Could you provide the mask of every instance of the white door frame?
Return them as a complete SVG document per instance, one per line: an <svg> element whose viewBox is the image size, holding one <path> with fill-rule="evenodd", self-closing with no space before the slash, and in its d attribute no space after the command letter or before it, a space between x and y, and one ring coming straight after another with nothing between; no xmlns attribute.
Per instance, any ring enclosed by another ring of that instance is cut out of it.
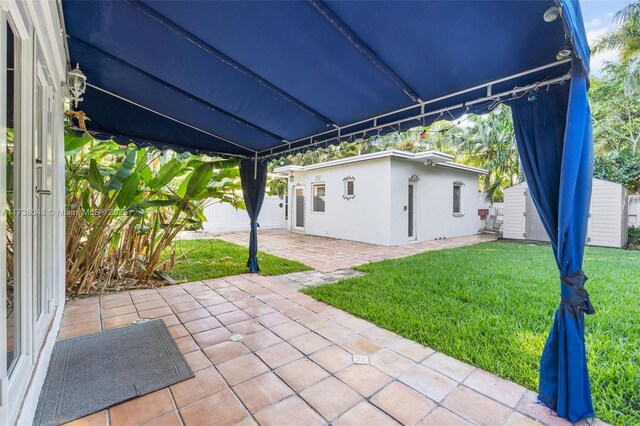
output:
<svg viewBox="0 0 640 426"><path fill-rule="evenodd" d="M300 231L304 231L306 223L306 206L307 202L306 191L306 187L303 185L294 185L293 190L295 202L293 204L295 208L295 214L291 215L292 219L292 229ZM297 226L298 220L298 190L302 191L303 202L302 211L302 226Z"/></svg>
<svg viewBox="0 0 640 426"><path fill-rule="evenodd" d="M407 188L407 228L407 237L409 241L417 241L417 217L416 210L417 202L416 204L417 196L416 198L417 190L417 182L409 181ZM412 232L409 236L409 214L411 217ZM411 201L410 203L409 196L409 186L411 189Z"/></svg>

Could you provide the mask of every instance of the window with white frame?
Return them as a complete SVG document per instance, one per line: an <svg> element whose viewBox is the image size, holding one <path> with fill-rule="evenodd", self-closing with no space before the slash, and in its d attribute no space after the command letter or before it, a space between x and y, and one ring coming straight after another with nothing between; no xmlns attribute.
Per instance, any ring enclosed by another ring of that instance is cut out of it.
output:
<svg viewBox="0 0 640 426"><path fill-rule="evenodd" d="M343 198L347 200L353 199L355 196L355 178L351 176L348 176L343 179L344 183L344 191Z"/></svg>
<svg viewBox="0 0 640 426"><path fill-rule="evenodd" d="M453 214L461 214L461 196L462 184L457 182L453 184Z"/></svg>
<svg viewBox="0 0 640 426"><path fill-rule="evenodd" d="M312 185L312 193L313 197L312 210L315 213L321 212L325 212L325 183L316 183Z"/></svg>

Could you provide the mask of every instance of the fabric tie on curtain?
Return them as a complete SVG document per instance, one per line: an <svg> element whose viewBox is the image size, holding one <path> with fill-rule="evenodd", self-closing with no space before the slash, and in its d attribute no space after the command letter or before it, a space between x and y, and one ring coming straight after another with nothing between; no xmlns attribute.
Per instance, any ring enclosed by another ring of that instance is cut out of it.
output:
<svg viewBox="0 0 640 426"><path fill-rule="evenodd" d="M561 301L541 357L540 368L539 400L562 416L574 422L595 416L591 397L584 338L584 314L595 313L584 285L587 279L582 267L590 203L593 168L593 141L590 110L587 98L587 79L582 64L574 58L570 84L540 90L537 97L522 97L511 102L512 113L517 144L530 194L549 237L560 275Z"/></svg>
<svg viewBox="0 0 640 426"><path fill-rule="evenodd" d="M257 228L259 227L258 218L264 199L266 190L267 174L267 166L268 162L264 160L257 160L249 158L245 158L240 161L240 173L243 196L250 222L249 258L247 264L251 273L256 273L260 271L257 256L258 249Z"/></svg>

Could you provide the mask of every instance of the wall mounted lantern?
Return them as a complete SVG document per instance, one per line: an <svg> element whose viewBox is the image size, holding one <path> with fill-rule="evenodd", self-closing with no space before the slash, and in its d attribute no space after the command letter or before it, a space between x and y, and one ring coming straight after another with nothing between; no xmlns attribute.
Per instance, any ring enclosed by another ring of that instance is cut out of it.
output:
<svg viewBox="0 0 640 426"><path fill-rule="evenodd" d="M81 96L85 93L86 89L86 77L83 73L79 68L79 64L76 64L76 68L68 72L67 77L67 83L71 96L71 100L74 104L74 107L77 108L78 103L84 99Z"/></svg>

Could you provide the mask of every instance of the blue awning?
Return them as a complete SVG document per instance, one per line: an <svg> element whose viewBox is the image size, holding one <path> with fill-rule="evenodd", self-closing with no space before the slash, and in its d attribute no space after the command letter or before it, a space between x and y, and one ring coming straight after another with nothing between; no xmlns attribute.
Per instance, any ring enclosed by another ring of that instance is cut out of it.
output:
<svg viewBox="0 0 640 426"><path fill-rule="evenodd" d="M310 1L287 2L87 1L63 0L70 60L86 73L89 87L80 106L90 118L89 129L98 136L182 150L241 156L241 179L252 225L249 267L257 272L257 220L265 191L267 161L274 156L354 137L363 137L456 117L466 112L485 113L499 102L510 102L519 152L532 197L549 236L560 275L561 301L541 359L539 400L573 422L594 415L584 344L584 315L595 313L584 284L587 278L582 268L592 181L593 147L590 111L587 98L589 51L578 0L534 1Z"/></svg>
<svg viewBox="0 0 640 426"><path fill-rule="evenodd" d="M557 53L568 46L583 59L583 68L588 69L588 50L577 0L562 0L562 17L547 23L542 16L554 1L374 1L237 2L233 1L62 1L71 63L78 64L87 76L89 86L80 107L91 119L89 130L119 140L199 152L260 157L338 140L397 130L470 112L484 112L491 103L466 104L482 97L566 75L570 66L569 61L557 61ZM444 115L436 112L454 105L461 105Z"/></svg>

